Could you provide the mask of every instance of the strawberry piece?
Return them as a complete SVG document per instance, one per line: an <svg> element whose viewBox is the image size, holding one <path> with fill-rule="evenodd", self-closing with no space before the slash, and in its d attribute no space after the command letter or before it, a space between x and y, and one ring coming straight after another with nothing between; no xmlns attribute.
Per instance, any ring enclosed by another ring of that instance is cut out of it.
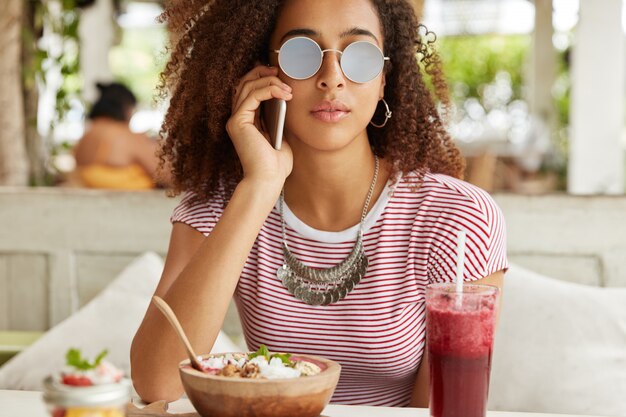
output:
<svg viewBox="0 0 626 417"><path fill-rule="evenodd" d="M65 374L67 375L63 375L62 380L61 382L66 385L75 386L89 386L93 385L92 381L87 377L86 376L71 374Z"/></svg>
<svg viewBox="0 0 626 417"><path fill-rule="evenodd" d="M64 417L66 413L66 410L63 408L57 408L53 410L52 417Z"/></svg>

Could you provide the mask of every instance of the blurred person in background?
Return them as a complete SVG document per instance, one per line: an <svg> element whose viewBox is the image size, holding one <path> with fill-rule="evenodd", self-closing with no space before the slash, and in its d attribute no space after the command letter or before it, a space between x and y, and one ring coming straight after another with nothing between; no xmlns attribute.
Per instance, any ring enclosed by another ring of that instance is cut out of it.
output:
<svg viewBox="0 0 626 417"><path fill-rule="evenodd" d="M83 136L74 149L76 164L75 178L83 187L109 189L142 190L165 185L169 182L165 173L157 173L158 161L156 154L158 143L144 134L131 132L129 125L137 100L133 93L124 85L117 83L106 84L97 83L100 96L93 106L88 116L90 121Z"/></svg>

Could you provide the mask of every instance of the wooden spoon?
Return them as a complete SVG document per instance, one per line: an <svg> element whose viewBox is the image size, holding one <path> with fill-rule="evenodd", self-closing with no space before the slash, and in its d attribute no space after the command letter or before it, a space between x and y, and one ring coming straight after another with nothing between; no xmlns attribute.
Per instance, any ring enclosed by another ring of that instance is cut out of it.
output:
<svg viewBox="0 0 626 417"><path fill-rule="evenodd" d="M161 298L155 295L151 299L158 309L162 312L174 329L180 340L184 346L193 368L204 373L204 370L198 359L198 357L195 353L182 327L175 314L168 304Z"/></svg>

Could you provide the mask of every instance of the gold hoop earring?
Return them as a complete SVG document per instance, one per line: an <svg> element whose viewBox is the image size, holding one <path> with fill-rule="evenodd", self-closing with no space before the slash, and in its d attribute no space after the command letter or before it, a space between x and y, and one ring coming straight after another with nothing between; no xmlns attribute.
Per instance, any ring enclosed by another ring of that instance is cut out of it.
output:
<svg viewBox="0 0 626 417"><path fill-rule="evenodd" d="M385 106L386 107L385 118L384 122L381 124L376 124L372 121L369 121L371 125L377 128L381 128L385 126L390 118L392 117L392 113L387 103L384 99L381 99L381 100Z"/></svg>

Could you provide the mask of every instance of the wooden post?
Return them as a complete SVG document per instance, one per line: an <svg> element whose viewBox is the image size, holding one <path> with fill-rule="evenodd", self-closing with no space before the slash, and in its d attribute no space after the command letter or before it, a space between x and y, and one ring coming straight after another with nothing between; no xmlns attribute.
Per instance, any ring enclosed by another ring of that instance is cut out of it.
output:
<svg viewBox="0 0 626 417"><path fill-rule="evenodd" d="M0 1L0 110L0 171L0 185L24 186L28 183L28 163L26 153L24 135L24 113L22 89L21 44L21 35L23 7L23 1L18 0Z"/></svg>
<svg viewBox="0 0 626 417"><path fill-rule="evenodd" d="M549 127L551 132L553 132L556 124L556 115L552 90L555 81L556 73L556 54L553 46L552 39L554 30L552 21L553 7L553 0L535 0L535 26L533 34L532 57L531 71L529 79L530 88L529 102L532 113L536 115Z"/></svg>
<svg viewBox="0 0 626 417"><path fill-rule="evenodd" d="M44 185L46 180L46 161L49 156L48 146L37 130L37 119L39 104L39 93L36 81L35 68L36 64L37 44L39 36L36 19L37 2L32 1L24 1L23 21L22 67L24 68L23 91L25 131L24 133L26 150L29 164L29 180L32 185L39 186Z"/></svg>

